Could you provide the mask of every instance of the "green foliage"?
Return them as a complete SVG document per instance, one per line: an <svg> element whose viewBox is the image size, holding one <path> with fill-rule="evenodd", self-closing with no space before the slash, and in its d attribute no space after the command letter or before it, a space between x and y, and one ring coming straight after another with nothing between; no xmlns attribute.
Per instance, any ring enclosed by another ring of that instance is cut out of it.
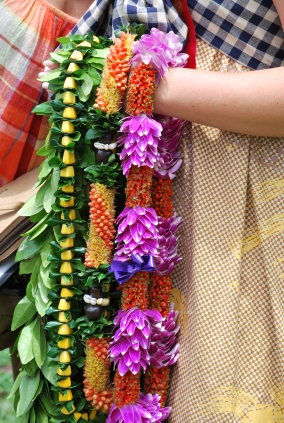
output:
<svg viewBox="0 0 284 423"><path fill-rule="evenodd" d="M64 312L67 319L72 315L72 320L68 323L73 332L69 337L71 346L68 350L71 354L73 400L63 405L70 411L74 402L77 412L86 408L86 401L82 396L82 372L77 371L84 365L82 339L92 336L100 337L111 335L112 319L102 318L95 322L89 322L82 314L85 305L82 299L83 292L87 290L91 282L100 281L105 292L109 283L113 281L113 275L108 273L108 265L91 272L82 264L82 256L86 253L85 240L88 230L87 220L88 216L88 177L94 178L109 187L120 185L121 167L113 155L107 165L99 166L94 165L95 159L94 151L90 148L91 141L120 128L122 115L110 116L93 108L96 90L101 80L101 72L112 41L99 37L99 43L93 40L93 32L86 36L74 35L59 38L62 45L61 50L51 54L51 59L59 64L59 68L40 79L49 82L50 88L61 97L65 90L63 85L66 78L70 55L75 48L84 53L84 60L77 62L80 68L71 75L77 82L77 89L70 90L80 99L73 106L77 113L76 119L68 119L77 129L72 133L65 133L61 131L65 105L61 98L36 106L33 111L38 114L48 116L51 129L44 145L37 154L45 158L40 166L38 179L35 185L40 190L29 199L18 213L23 216L29 216L35 225L24 234L25 238L18 250L15 260L20 262L20 273L31 275L25 296L16 307L12 325L13 330L24 325L16 344L22 365L21 372L14 385L10 395L14 397L14 407L18 415L13 421L20 423L75 423L74 415L64 416L61 412L62 405L58 404L58 391L63 394L68 391L58 387L57 382L63 378L56 373L58 365L63 371L69 365L60 363L58 342L66 337L57 334L61 324L58 320L58 307L62 286L60 282L61 277L67 281L73 280L73 285L68 287L74 296L65 300L71 302L71 311ZM62 263L60 242L66 240L66 235L62 235L60 229L63 222L68 227L74 225L74 234L67 236L75 240L75 246L71 249L75 256L70 260L73 270L72 274L63 274L60 269ZM61 177L60 172L68 165L62 161L64 149L75 154L75 176L71 178ZM63 207L65 202L70 200L74 196L75 220L69 221L69 208ZM67 185L75 185L75 192L71 194L63 192L62 188ZM61 146L61 140L66 134L73 141L66 146ZM91 42L91 47L77 46L86 39ZM89 172L83 172L87 166Z"/></svg>
<svg viewBox="0 0 284 423"><path fill-rule="evenodd" d="M126 33L128 32L132 34L135 34L136 36L135 40L139 40L143 34L148 34L151 32L146 28L145 24L139 24L135 22L131 22L131 25L129 22L127 25L123 24L123 25L118 27L119 29L114 32L115 36L118 38L120 38L121 32L125 32Z"/></svg>
<svg viewBox="0 0 284 423"><path fill-rule="evenodd" d="M98 165L93 165L86 168L85 171L87 174L87 178L94 183L97 182L111 188L115 186L116 190L117 189L123 186L125 182L122 172L122 167L119 161L117 160L115 155L113 154L109 159L106 164L102 163Z"/></svg>
<svg viewBox="0 0 284 423"><path fill-rule="evenodd" d="M87 131L85 139L89 141L90 140L98 140L111 132L117 132L120 128L122 124L122 119L124 115L118 113L114 115L110 115L103 112L99 109L94 109L93 107L88 109L88 122L90 129Z"/></svg>
<svg viewBox="0 0 284 423"><path fill-rule="evenodd" d="M17 408L16 416L19 417L26 413L32 406L33 405L33 401L36 396L40 383L40 373L38 370L32 378L27 375L22 378L19 389L20 393L20 398L18 403ZM41 387L42 389L42 384Z"/></svg>
<svg viewBox="0 0 284 423"><path fill-rule="evenodd" d="M15 308L12 323L11 330L13 331L15 330L33 318L36 313L36 308L33 302L30 302L28 298L24 297L17 305Z"/></svg>
<svg viewBox="0 0 284 423"><path fill-rule="evenodd" d="M21 333L18 343L18 350L20 358L22 364L26 364L30 362L34 358L33 347L33 329L35 324L35 320L25 326Z"/></svg>
<svg viewBox="0 0 284 423"><path fill-rule="evenodd" d="M111 337L113 328L113 323L112 319L109 319L102 317L94 321L90 321L87 317L88 316L84 316L77 319L76 324L77 322L77 332L74 332L80 334L83 340L93 337L99 338L106 337ZM113 313L116 310L112 310Z"/></svg>

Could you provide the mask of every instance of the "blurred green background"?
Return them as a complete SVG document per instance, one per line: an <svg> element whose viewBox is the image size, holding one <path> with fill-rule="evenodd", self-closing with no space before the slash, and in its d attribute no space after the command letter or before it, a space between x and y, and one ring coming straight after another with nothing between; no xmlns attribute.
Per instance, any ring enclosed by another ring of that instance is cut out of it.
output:
<svg viewBox="0 0 284 423"><path fill-rule="evenodd" d="M9 352L9 348L0 352L0 423L9 423L13 422L15 418L15 414L13 408L13 399L6 399L13 385L12 367Z"/></svg>

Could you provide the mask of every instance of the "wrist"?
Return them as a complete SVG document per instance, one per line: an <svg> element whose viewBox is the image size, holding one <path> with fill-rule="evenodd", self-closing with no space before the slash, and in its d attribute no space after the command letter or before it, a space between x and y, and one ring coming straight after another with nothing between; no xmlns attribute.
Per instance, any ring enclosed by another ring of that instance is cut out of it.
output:
<svg viewBox="0 0 284 423"><path fill-rule="evenodd" d="M160 80L159 84L156 89L154 93L153 101L154 107L154 113L157 114L168 115L168 109L171 103L171 89L170 91L172 72L176 71L174 69L169 69L169 71L165 74L164 78Z"/></svg>

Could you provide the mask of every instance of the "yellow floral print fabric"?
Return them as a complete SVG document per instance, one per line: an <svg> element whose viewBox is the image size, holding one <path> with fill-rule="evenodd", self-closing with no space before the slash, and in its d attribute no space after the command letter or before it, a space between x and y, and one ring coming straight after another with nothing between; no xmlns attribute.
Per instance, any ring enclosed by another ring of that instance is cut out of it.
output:
<svg viewBox="0 0 284 423"><path fill-rule="evenodd" d="M179 337L181 348L180 359L173 369L169 395L169 404L172 408L170 423L284 423L284 188L284 139L246 136L188 122L181 147L184 160L183 165L174 182L174 201L176 213L182 217L184 223L179 235L180 254L184 259L177 267L173 277L172 300L180 311L181 331ZM249 72L247 68L231 60L199 39L197 45L197 68L217 72Z"/></svg>

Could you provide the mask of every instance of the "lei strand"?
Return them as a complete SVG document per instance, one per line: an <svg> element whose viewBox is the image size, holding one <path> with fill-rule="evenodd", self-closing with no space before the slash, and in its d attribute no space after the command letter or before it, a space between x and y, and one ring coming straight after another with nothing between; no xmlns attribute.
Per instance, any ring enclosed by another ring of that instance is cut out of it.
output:
<svg viewBox="0 0 284 423"><path fill-rule="evenodd" d="M55 423L112 422L159 422L168 417L170 410L165 404L171 365L178 359L179 347L175 340L179 329L176 324L177 314L169 304L170 274L180 259L177 254L175 233L182 221L173 215L171 181L182 162L178 149L183 123L177 119L152 116L154 87L170 66L184 66L188 56L179 53L181 45L173 33L166 34L154 29L135 43L135 34L143 32L143 24L123 29L113 42L88 34L60 38L62 49L50 57L61 66L40 80L49 82L50 88L57 95L56 100L38 105L34 111L50 117L51 130L44 146L38 153L46 158L39 170L38 191L21 210L22 215L29 215L36 224L28 233L17 254L21 273L31 274L26 296L16 308L11 329L25 325L16 343L23 368L10 394L16 394L15 404L17 415L26 422L44 421ZM126 208L115 218L120 207L125 182L122 171L126 178ZM126 119L119 112L124 100L129 72ZM111 383L112 360L117 367L113 387ZM143 393L140 384L142 371L145 375ZM123 166L115 159L117 147ZM89 204L89 225L84 219ZM122 309L113 317L119 300ZM95 142L95 151L90 148L91 141ZM121 134L116 141L116 134L120 127ZM111 341L113 324L116 331ZM84 366L83 378L79 368ZM115 280L120 284L113 289ZM114 240L116 248L113 260Z"/></svg>
<svg viewBox="0 0 284 423"><path fill-rule="evenodd" d="M163 77L169 66L184 66L186 62L186 55L180 54L181 46L174 34L164 34L154 28L149 35L142 36L140 41L135 42L133 48L134 56L131 62L133 67L130 73L126 112L133 116L125 118L120 130L122 134L118 139L118 144L123 147L120 157L122 161L123 173L127 176L126 201L127 206L117 219L118 229L116 240L117 246L110 270L114 272L117 281L122 284L122 309L114 319L116 331L109 349L111 357L117 367L114 383L114 402L107 420L108 423L159 422L167 418L171 410L165 405L170 373L169 366L178 360L179 346L176 342L176 335L180 328L176 325L177 313L172 310L169 304L169 296L171 284L170 274L179 260L176 250L176 239L174 235L182 221L173 215L171 181L181 163L180 156L177 152L181 133L182 121L166 118L160 122L152 117L153 105L153 96L156 79ZM141 392L140 383L141 370L145 372L144 393Z"/></svg>

